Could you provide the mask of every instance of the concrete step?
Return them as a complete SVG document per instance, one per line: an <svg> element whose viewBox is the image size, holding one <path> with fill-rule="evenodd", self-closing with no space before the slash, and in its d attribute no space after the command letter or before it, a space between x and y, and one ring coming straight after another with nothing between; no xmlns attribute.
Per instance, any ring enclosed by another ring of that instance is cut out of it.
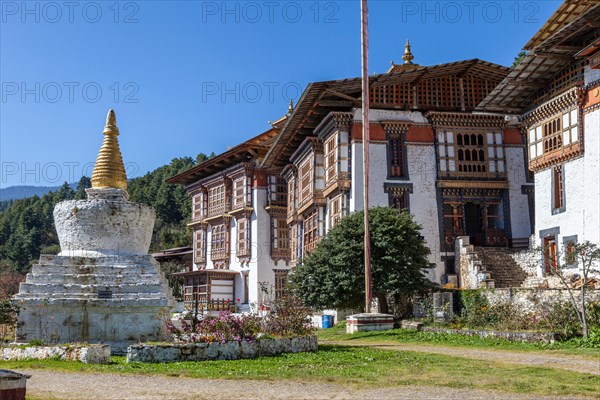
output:
<svg viewBox="0 0 600 400"><path fill-rule="evenodd" d="M154 265L150 264L138 265L80 265L47 265L35 264L32 268L31 273L38 274L86 274L109 275L136 275L157 273L157 271Z"/></svg>
<svg viewBox="0 0 600 400"><path fill-rule="evenodd" d="M98 291L104 291L108 288L113 294L118 293L136 293L140 294L145 293L159 293L163 291L162 285L158 283L154 284L148 284L140 283L136 284L106 285L100 285L92 284L88 285L80 284L61 284L57 283L43 284L37 284L24 282L20 284L19 293L27 294L32 293L38 293L83 294L97 295Z"/></svg>
<svg viewBox="0 0 600 400"><path fill-rule="evenodd" d="M101 274L80 274L34 273L28 273L26 279L26 283L37 284L72 284L93 285L138 284L155 284L161 281L157 273L145 274Z"/></svg>
<svg viewBox="0 0 600 400"><path fill-rule="evenodd" d="M45 293L41 292L39 293L20 293L14 296L16 300L34 299L38 299L42 301L48 301L52 303L58 300L66 300L70 299L75 300L112 300L116 301L120 300L127 301L149 301L166 300L164 293L154 292L150 293L114 293L112 297L107 299L99 299L97 294L71 293L70 294L50 293Z"/></svg>

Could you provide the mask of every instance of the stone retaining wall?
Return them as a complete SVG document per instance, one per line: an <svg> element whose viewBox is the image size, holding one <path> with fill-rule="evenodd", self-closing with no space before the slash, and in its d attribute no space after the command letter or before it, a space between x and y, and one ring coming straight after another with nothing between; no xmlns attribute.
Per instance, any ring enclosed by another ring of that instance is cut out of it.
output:
<svg viewBox="0 0 600 400"><path fill-rule="evenodd" d="M217 342L207 343L175 344L165 344L151 345L141 344L129 346L127 353L127 362L143 362L154 363L188 361L221 360L229 360L253 358L260 356L270 356L285 353L291 353L317 351L318 345L316 336L306 336L304 337L263 339L253 342L227 342L222 344Z"/></svg>
<svg viewBox="0 0 600 400"><path fill-rule="evenodd" d="M527 288L497 288L495 289L482 290L481 292L488 300L490 304L505 303L511 303L520 309L521 311L526 312L535 310L537 304L541 304L563 302L570 302L570 298L567 289L561 289ZM586 302L600 302L600 289L586 289ZM573 291L579 303L580 293L578 289Z"/></svg>
<svg viewBox="0 0 600 400"><path fill-rule="evenodd" d="M498 338L511 341L526 342L535 342L554 343L554 341L559 339L559 335L555 333L523 332L500 331L486 330L466 330L452 329L428 327L423 327L421 331L446 334L456 334L468 336L478 336L484 338Z"/></svg>
<svg viewBox="0 0 600 400"><path fill-rule="evenodd" d="M35 359L39 360L51 358L58 358L62 360L78 361L90 364L106 364L110 362L111 349L109 345L83 345L81 346L12 346L0 348L0 360L9 361L31 359Z"/></svg>

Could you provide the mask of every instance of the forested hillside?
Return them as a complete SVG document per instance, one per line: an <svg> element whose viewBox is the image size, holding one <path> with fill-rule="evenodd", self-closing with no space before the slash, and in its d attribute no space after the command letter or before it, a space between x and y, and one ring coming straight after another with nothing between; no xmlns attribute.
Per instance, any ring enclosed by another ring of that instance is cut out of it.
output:
<svg viewBox="0 0 600 400"><path fill-rule="evenodd" d="M82 176L75 191L66 183L56 191L48 193L40 197L36 196L12 201L5 210L0 212L0 272L8 270L24 274L39 257L40 253L56 254L60 250L53 219L53 209L58 202L71 199L85 199L85 189L90 187L90 179ZM173 159L170 164L161 167L143 176L128 180L128 190L130 201L144 203L154 207L157 215L151 247L151 251L172 247L189 245L191 241L191 234L186 224L189 220L191 211L190 200L182 187L165 183L166 179L193 166L211 157L201 153L196 158L186 157Z"/></svg>

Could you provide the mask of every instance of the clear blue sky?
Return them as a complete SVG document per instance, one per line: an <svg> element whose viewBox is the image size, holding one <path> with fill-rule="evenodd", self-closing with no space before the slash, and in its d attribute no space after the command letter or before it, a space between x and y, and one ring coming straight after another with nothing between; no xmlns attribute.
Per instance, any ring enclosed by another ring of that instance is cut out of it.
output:
<svg viewBox="0 0 600 400"><path fill-rule="evenodd" d="M29 2L1 0L0 39L1 108L0 121L0 187L24 184L54 185L77 180L83 172L89 175L102 139L101 133L108 108L115 108L121 133L120 144L130 177L139 176L180 156L194 156L198 153L220 152L269 128L268 122L284 115L290 96L295 102L308 82L360 76L360 9L358 1L165 1ZM410 38L416 63L428 65L475 58L509 66L520 49L558 7L561 1L370 1L370 72L385 73L391 60L400 62L406 38Z"/></svg>

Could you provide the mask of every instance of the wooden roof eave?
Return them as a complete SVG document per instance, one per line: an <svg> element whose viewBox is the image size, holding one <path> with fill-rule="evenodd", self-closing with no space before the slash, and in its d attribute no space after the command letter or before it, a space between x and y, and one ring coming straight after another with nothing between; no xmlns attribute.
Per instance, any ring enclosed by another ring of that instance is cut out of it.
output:
<svg viewBox="0 0 600 400"><path fill-rule="evenodd" d="M256 159L265 154L273 141L279 133L277 128L272 128L249 140L237 145L225 152L218 155L172 177L166 180L168 183L188 185L198 180L216 173L219 169L223 169L224 166L229 166L237 163Z"/></svg>
<svg viewBox="0 0 600 400"><path fill-rule="evenodd" d="M526 44L522 49L529 51L539 47L545 43L550 39L557 36L556 34L588 12L590 8L598 7L598 0L578 0L576 1L568 0L563 2L553 14L546 22L534 35Z"/></svg>

